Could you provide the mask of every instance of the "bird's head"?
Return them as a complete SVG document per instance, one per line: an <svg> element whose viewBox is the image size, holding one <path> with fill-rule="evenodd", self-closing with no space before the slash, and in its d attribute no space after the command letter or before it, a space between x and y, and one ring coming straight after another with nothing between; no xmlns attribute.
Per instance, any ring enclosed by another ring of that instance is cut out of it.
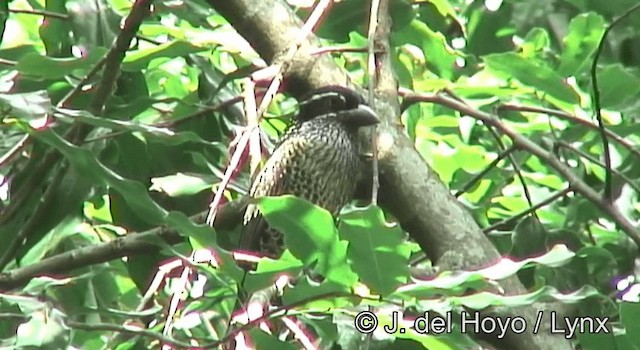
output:
<svg viewBox="0 0 640 350"><path fill-rule="evenodd" d="M379 119L376 114L366 103L363 97L355 91L349 88L335 85L331 85L314 90L301 99L299 105L300 110L297 119L301 122L307 121L319 116L330 114L334 114L338 120L348 126L357 127L355 128L372 125L379 123Z"/></svg>

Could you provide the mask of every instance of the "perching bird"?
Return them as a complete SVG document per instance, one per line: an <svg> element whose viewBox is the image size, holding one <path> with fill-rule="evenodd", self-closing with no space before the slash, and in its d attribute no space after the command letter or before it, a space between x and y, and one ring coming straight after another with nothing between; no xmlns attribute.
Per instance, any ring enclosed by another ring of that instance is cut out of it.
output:
<svg viewBox="0 0 640 350"><path fill-rule="evenodd" d="M299 111L294 120L294 124L289 128L266 163L253 182L249 194L253 198L264 196L275 196L289 194L302 198L329 211L335 217L339 212L352 198L356 187L359 164L359 145L357 137L359 127L373 125L379 122L375 113L358 93L348 88L340 86L328 86L313 91L299 102ZM279 257L285 249L283 235L275 229L270 228L255 205L250 204L245 211L239 248L274 258Z"/></svg>

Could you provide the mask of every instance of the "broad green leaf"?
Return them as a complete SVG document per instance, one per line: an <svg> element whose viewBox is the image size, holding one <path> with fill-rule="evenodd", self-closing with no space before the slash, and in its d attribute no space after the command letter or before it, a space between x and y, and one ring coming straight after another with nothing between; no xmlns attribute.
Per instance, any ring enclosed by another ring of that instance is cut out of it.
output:
<svg viewBox="0 0 640 350"><path fill-rule="evenodd" d="M572 76L576 76L582 73L590 67L593 59L592 55L595 51L604 33L605 25L603 17L594 13L585 13L574 17L569 25L568 33L563 40L564 49L560 58L560 65L558 68L558 74L565 77Z"/></svg>
<svg viewBox="0 0 640 350"><path fill-rule="evenodd" d="M51 100L45 91L35 91L33 92L10 94L0 94L0 110L3 110L6 115L15 117L25 122L36 123L33 127L41 127L45 118L47 113L51 110L52 106Z"/></svg>
<svg viewBox="0 0 640 350"><path fill-rule="evenodd" d="M279 197L266 197L258 199L258 206L260 211L264 216L269 225L283 233L285 237L285 244L295 257L303 261L306 266L315 265L315 269L329 280L346 285L352 285L358 279L351 270L346 258L346 244L338 239L338 235L333 218L329 212L302 199L288 195Z"/></svg>
<svg viewBox="0 0 640 350"><path fill-rule="evenodd" d="M366 208L354 210L342 216L340 224L340 235L349 242L347 254L355 272L359 275L360 279L375 293L383 296L388 294L407 281L409 275L408 264L408 258L411 252L411 247L405 244L406 236L397 224L387 223L381 208L371 206Z"/></svg>
<svg viewBox="0 0 640 350"><path fill-rule="evenodd" d="M506 258L501 259L497 264L475 271L457 271L454 273L444 273L434 279L427 281L418 281L398 288L392 295L400 297L404 299L409 298L425 298L438 293L454 292L449 294L457 293L459 291L463 292L468 288L481 286L483 279L488 280L501 280L511 276L523 268L528 264L534 263L541 264L545 266L555 267L562 266L570 262L574 258L575 254L562 245L557 245L544 255L537 257L533 257L517 261Z"/></svg>
<svg viewBox="0 0 640 350"><path fill-rule="evenodd" d="M45 79L61 79L68 75L74 74L78 76L82 76L90 71L98 61L102 59L107 50L103 48L98 48L90 52L88 56L81 58L56 58L35 54L26 55L18 61L17 70L24 74Z"/></svg>
<svg viewBox="0 0 640 350"><path fill-rule="evenodd" d="M67 216L62 218L56 226L34 244L24 256L20 260L22 264L29 265L40 261L53 252L60 251L60 245L62 241L72 236L80 236L87 237L91 235L90 228L88 225L82 225L82 221L79 217ZM81 239L88 244L95 244L100 243L95 239L85 239Z"/></svg>
<svg viewBox="0 0 640 350"><path fill-rule="evenodd" d="M456 53L448 44L445 37L440 33L435 32L429 28L426 24L416 19L399 31L392 33L392 45L399 46L406 44L412 44L417 46L422 49L424 55L428 66L440 77L447 79L452 79L457 55Z"/></svg>
<svg viewBox="0 0 640 350"><path fill-rule="evenodd" d="M71 30L69 22L62 19L50 17L43 19L41 26L40 24L39 32L46 49L47 55L54 57L66 57L71 55L72 38L68 34ZM65 2L67 1L52 1L50 0L45 2L45 10L54 13L62 14L66 13Z"/></svg>
<svg viewBox="0 0 640 350"><path fill-rule="evenodd" d="M53 350L67 347L70 334L70 330L64 323L66 316L59 310L54 308L52 309L43 309L30 314L29 320L18 327L17 332L17 336L16 347L21 348L26 348L33 347L45 350Z"/></svg>
<svg viewBox="0 0 640 350"><path fill-rule="evenodd" d="M286 250L279 259L275 260L268 258L261 259L255 272L247 273L243 286L248 293L250 293L272 286L281 275L286 275L290 277L294 277L300 275L303 267L303 263L300 260L293 256L289 250Z"/></svg>
<svg viewBox="0 0 640 350"><path fill-rule="evenodd" d="M59 150L70 162L77 170L93 178L99 183L112 186L125 196L128 203L137 213L142 218L151 223L161 224L168 213L152 200L146 190L141 183L126 179L117 174L100 163L89 150L77 147L69 143L56 134L51 130L45 130L43 131L34 133L34 136Z"/></svg>
<svg viewBox="0 0 640 350"><path fill-rule="evenodd" d="M154 178L151 179L152 185L149 189L153 191L163 192L172 197L182 196L195 194L211 188L211 183L213 183L216 178L212 176L207 176L195 174L191 174L177 173L178 174Z"/></svg>
<svg viewBox="0 0 640 350"><path fill-rule="evenodd" d="M568 84L566 84L562 76L544 64L536 60L526 59L515 53L503 53L499 54L492 54L482 57L485 63L489 69L507 78L514 78L527 85L537 90L541 93L545 93L562 101L567 102L578 103L578 96Z"/></svg>
<svg viewBox="0 0 640 350"><path fill-rule="evenodd" d="M624 302L619 305L621 321L625 329L631 343L638 345L640 345L640 304L631 302Z"/></svg>
<svg viewBox="0 0 640 350"><path fill-rule="evenodd" d="M86 111L82 111L56 108L57 113L54 115L62 122L75 122L79 121L89 125L107 128L112 130L125 131L134 133L139 132L144 134L140 137L148 138L151 141L155 141L160 142L165 145L178 145L189 142L193 142L210 145L214 145L218 144L204 140L194 132L190 131L176 132L167 127L160 127L136 121L127 121L103 118L97 117Z"/></svg>
<svg viewBox="0 0 640 350"><path fill-rule="evenodd" d="M153 59L166 57L171 58L185 56L191 53L202 51L208 49L205 47L200 47L184 41L173 41L173 42L139 50L129 51L123 62L122 69L128 71L137 71L147 67L147 66Z"/></svg>
<svg viewBox="0 0 640 350"><path fill-rule="evenodd" d="M337 231L330 213L325 210L299 198L289 195L278 197L266 197L259 199L258 206L270 226L283 233L286 246L295 257L303 261L306 266L313 266L317 272L324 275L328 280L351 287L358 277L352 272L346 258L346 243L339 240Z"/></svg>
<svg viewBox="0 0 640 350"><path fill-rule="evenodd" d="M601 293L597 291L594 287L586 286L574 292L568 293L563 293L552 287L546 286L534 292L521 295L506 296L484 292L472 294L465 296L451 297L447 300L454 305L464 306L476 310L482 310L488 307L498 305L510 307L517 307L526 305L530 305L535 302L551 299L567 304L573 304L581 302L589 298L596 297L602 297Z"/></svg>
<svg viewBox="0 0 640 350"><path fill-rule="evenodd" d="M413 3L429 3L433 5L443 17L456 17L456 12L452 4L447 0L418 0Z"/></svg>
<svg viewBox="0 0 640 350"><path fill-rule="evenodd" d="M253 328L247 333L255 345L257 350L268 349L290 350L294 350L298 348L294 344L280 340L277 336L270 334L265 333L264 331L259 328Z"/></svg>
<svg viewBox="0 0 640 350"><path fill-rule="evenodd" d="M83 52L92 51L97 48L110 48L119 31L119 26L122 19L111 7L109 2L102 0L89 1L81 0L66 0L65 5L76 44Z"/></svg>
<svg viewBox="0 0 640 350"><path fill-rule="evenodd" d="M196 225L187 218L183 213L175 212L169 213L152 200L145 188L141 183L124 178L105 166L87 149L76 147L60 137L51 130L45 130L32 134L37 138L58 149L78 171L93 179L99 183L108 185L114 188L123 195L128 204L140 218L152 224L161 225L165 224L178 230L182 234L195 237L206 237L212 235L211 227L200 225Z"/></svg>
<svg viewBox="0 0 640 350"><path fill-rule="evenodd" d="M301 199L289 195L278 197L267 197L259 199L258 206L260 211L271 226L284 233L286 246L295 256L307 264L319 259L319 255L327 255L333 245L337 244L338 238L333 218L329 212Z"/></svg>
<svg viewBox="0 0 640 350"><path fill-rule="evenodd" d="M295 286L286 290L282 297L285 304L292 304L307 301L303 307L315 310L328 310L343 307L347 307L358 303L360 298L354 295L350 295L350 290L344 285L333 282L327 280L321 283L312 281L307 277L298 280Z"/></svg>
<svg viewBox="0 0 640 350"><path fill-rule="evenodd" d="M531 57L535 57L544 52L549 46L550 39L547 31L541 28L534 28L525 36L525 42L521 45L520 49L522 53L522 56L526 58Z"/></svg>
<svg viewBox="0 0 640 350"><path fill-rule="evenodd" d="M188 1L187 2L171 3L163 3L153 4L163 10L187 21L194 27L204 27L210 29L216 28L209 23L208 18L210 16L214 13L212 8L206 2ZM185 28L178 28L184 32Z"/></svg>
<svg viewBox="0 0 640 350"><path fill-rule="evenodd" d="M597 73L598 81L598 87L600 94L601 108L615 108L622 105L626 101L632 98L637 98L640 91L640 78L629 69L619 64L609 65Z"/></svg>

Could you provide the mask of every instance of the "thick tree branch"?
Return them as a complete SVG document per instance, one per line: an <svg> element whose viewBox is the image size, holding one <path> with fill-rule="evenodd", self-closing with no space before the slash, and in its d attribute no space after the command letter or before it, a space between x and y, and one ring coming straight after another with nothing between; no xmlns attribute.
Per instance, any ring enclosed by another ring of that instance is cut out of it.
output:
<svg viewBox="0 0 640 350"><path fill-rule="evenodd" d="M136 233L129 233L125 236L101 244L84 247L76 249L44 259L37 263L5 272L0 274L0 291L10 290L19 287L35 277L67 272L73 269L106 262L125 256L139 254L151 251L156 251L161 248L156 241L161 240L171 245L182 242L184 238L174 229L163 227L158 227L147 231ZM243 198L223 205L218 210L218 214L214 223L214 228L223 230L230 229L240 223L246 202ZM207 215L206 210L189 218L194 222L202 225Z"/></svg>

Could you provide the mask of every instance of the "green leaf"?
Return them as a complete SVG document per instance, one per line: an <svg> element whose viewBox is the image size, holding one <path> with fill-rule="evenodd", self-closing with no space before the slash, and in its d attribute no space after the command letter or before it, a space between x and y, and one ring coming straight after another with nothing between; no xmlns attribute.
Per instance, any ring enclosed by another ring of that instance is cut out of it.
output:
<svg viewBox="0 0 640 350"><path fill-rule="evenodd" d="M304 262L305 266L315 265L316 270L329 280L351 286L357 279L347 262L346 253L346 242L340 242L332 215L325 210L297 197L288 195L279 197L266 197L258 199L258 207L270 226L283 233L285 237L285 244L295 257Z"/></svg>
<svg viewBox="0 0 640 350"><path fill-rule="evenodd" d="M200 47L184 41L174 41L169 43L163 44L149 48L131 51L128 52L127 55L123 61L122 69L126 71L137 71L147 67L147 66L153 59L166 57L171 58L184 56L188 54L206 50L206 47Z"/></svg>
<svg viewBox="0 0 640 350"><path fill-rule="evenodd" d="M35 54L28 54L18 61L17 67L18 71L24 74L32 76L39 77L46 79L61 79L68 75L73 74L79 76L85 75L88 71L92 69L95 64L103 58L107 50L102 47L92 51L88 56L81 58L56 58Z"/></svg>
<svg viewBox="0 0 640 350"><path fill-rule="evenodd" d="M534 28L528 32L525 38L525 42L521 46L520 48L524 57L536 57L537 54L542 53L549 47L550 40L549 35L547 31L541 28Z"/></svg>
<svg viewBox="0 0 640 350"><path fill-rule="evenodd" d="M525 258L531 256L540 254L544 252L547 234L538 219L531 216L528 216L517 224L512 236L513 246L511 252L511 256L518 258Z"/></svg>
<svg viewBox="0 0 640 350"><path fill-rule="evenodd" d="M153 178L151 179L152 185L150 188L151 191L163 192L172 197L176 197L195 194L210 188L212 183L215 181L215 177L195 174L191 174L177 173L177 174Z"/></svg>
<svg viewBox="0 0 640 350"><path fill-rule="evenodd" d="M454 74L455 62L457 55L455 51L449 46L445 37L441 33L435 32L429 28L426 24L416 19L399 31L392 33L391 39L394 46L399 46L407 44L412 44L417 46L422 49L427 61L427 65L440 77L448 79L452 79Z"/></svg>
<svg viewBox="0 0 640 350"><path fill-rule="evenodd" d="M46 235L35 242L32 247L29 243L30 249L20 260L21 264L28 265L39 262L48 255L61 250L60 245L62 241L72 236L88 236L88 226L83 226L80 218L75 216L58 214L56 217L62 217L56 226L49 231ZM73 202L72 202L69 204L78 204ZM91 243L100 243L95 241Z"/></svg>
<svg viewBox="0 0 640 350"><path fill-rule="evenodd" d="M34 347L40 349L49 350L66 348L68 344L70 332L69 328L65 326L64 322L65 316L59 309L43 309L30 314L28 322L20 324L17 331L17 340L15 344L17 348L25 348Z"/></svg>
<svg viewBox="0 0 640 350"><path fill-rule="evenodd" d="M45 46L47 55L55 57L65 57L71 55L72 40L69 34L71 28L67 20L50 17L47 17L40 26L39 31L42 41ZM52 1L50 0L45 2L45 10L53 13L66 14L65 1Z"/></svg>
<svg viewBox="0 0 640 350"><path fill-rule="evenodd" d="M297 349L295 345L291 343L281 340L274 335L265 333L262 329L258 328L253 328L248 332L251 339L254 343L257 350L277 349L282 350L293 350Z"/></svg>
<svg viewBox="0 0 640 350"><path fill-rule="evenodd" d="M381 209L377 207L371 206L366 208L352 211L342 216L340 224L340 235L349 242L347 254L354 270L365 284L375 293L383 296L388 294L407 281L409 275L408 260L412 248L405 244L406 236L397 224L391 224L387 222Z"/></svg>
<svg viewBox="0 0 640 350"><path fill-rule="evenodd" d="M569 31L563 40L564 49L560 58L560 65L557 70L559 74L565 77L578 75L590 67L593 58L592 56L596 49L604 33L605 25L603 17L594 13L585 13L574 17L569 25Z"/></svg>
<svg viewBox="0 0 640 350"><path fill-rule="evenodd" d="M501 280L514 275L528 264L534 263L541 264L545 266L556 267L562 266L567 264L574 258L575 254L562 245L557 245L544 255L525 259L516 262L510 259L504 258L494 265L475 271L457 271L454 273L447 272L443 273L436 278L428 281L417 281L408 285L400 287L392 294L406 300L414 298L420 299L429 297L435 294L451 294L463 292L469 288L477 288L483 284L482 280Z"/></svg>
<svg viewBox="0 0 640 350"><path fill-rule="evenodd" d="M111 7L109 2L101 0L96 1L74 0L66 0L65 5L69 17L69 21L74 36L75 42L84 52L88 51L90 52L99 47L106 48L110 48L119 31L119 26L122 19Z"/></svg>
<svg viewBox="0 0 640 350"><path fill-rule="evenodd" d="M279 276L283 275L294 276L298 276L302 270L303 265L301 261L294 257L289 250L286 250L279 259L275 260L268 258L261 259L255 272L250 272L246 277L244 287L248 293L251 293L264 288L271 286L275 283Z"/></svg>
<svg viewBox="0 0 640 350"><path fill-rule="evenodd" d="M631 70L626 68L619 64L609 65L597 73L598 81L598 87L600 94L601 108L614 108L619 106L631 98L637 98L637 94L640 93L640 79L637 75L633 74Z"/></svg>
<svg viewBox="0 0 640 350"><path fill-rule="evenodd" d="M102 164L89 150L72 145L51 130L47 129L33 134L37 139L41 140L54 147L64 155L76 169L79 172L99 183L108 185L114 188L123 196L127 203L140 218L151 224L160 225L167 225L178 230L182 234L196 238L201 237L205 238L213 234L213 230L209 226L195 224L188 219L184 213L178 212L168 212L152 200L145 187L139 182L124 178Z"/></svg>
<svg viewBox="0 0 640 350"><path fill-rule="evenodd" d="M308 301L303 305L307 308L317 310L328 310L338 308L351 306L358 303L359 299L357 296L349 296L349 288L341 284L326 280L322 283L314 282L307 277L298 281L293 288L288 288L283 295L283 301L287 304L299 303L304 301Z"/></svg>
<svg viewBox="0 0 640 350"><path fill-rule="evenodd" d="M621 321L623 325L626 330L626 334L629 338L630 342L637 345L640 345L640 303L624 302L619 305Z"/></svg>
<svg viewBox="0 0 640 350"><path fill-rule="evenodd" d="M338 240L333 218L329 212L302 199L288 195L277 197L266 197L259 199L258 206L260 211L271 226L285 234L285 243L294 256L301 259L306 265L317 259L319 255L327 255Z"/></svg>
<svg viewBox="0 0 640 350"><path fill-rule="evenodd" d="M573 304L581 302L592 297L601 297L602 295L593 286L586 286L572 293L563 293L552 287L546 286L533 292L521 295L517 295L507 296L484 292L458 297L451 297L447 300L454 305L462 306L477 310L481 310L491 306L498 305L510 307L517 307L526 305L530 305L538 301L551 299L567 304Z"/></svg>
<svg viewBox="0 0 640 350"><path fill-rule="evenodd" d="M52 103L46 91L34 91L34 92L7 94L0 94L0 109L5 109L4 113L11 115L25 122L34 122L38 124L42 124L46 115L52 109ZM40 127L42 125L34 125L34 127Z"/></svg>
<svg viewBox="0 0 640 350"><path fill-rule="evenodd" d="M77 147L63 139L51 130L49 129L40 132L34 133L34 136L59 150L71 163L76 168L78 172L82 172L103 184L108 184L117 189L120 193L124 195L128 203L140 217L150 223L161 224L168 213L152 200L146 190L141 183L126 179L120 176L99 162L89 150Z"/></svg>
<svg viewBox="0 0 640 350"><path fill-rule="evenodd" d="M554 71L546 65L536 60L526 59L515 53L502 53L500 54L492 54L482 57L485 63L489 69L507 78L513 77L522 83L536 89L541 93L545 93L564 102L579 103L578 96L572 88L566 83L561 75Z"/></svg>
<svg viewBox="0 0 640 350"><path fill-rule="evenodd" d="M87 111L79 110L72 110L60 108L55 108L55 116L59 121L71 123L76 122L81 122L89 125L106 128L119 131L138 132L145 134L143 136L147 138L151 141L158 141L165 145L177 145L188 142L193 142L211 145L216 145L217 143L208 142L204 140L194 132L190 131L176 132L167 127L160 127L143 123L136 121L127 121L103 118L97 117Z"/></svg>

